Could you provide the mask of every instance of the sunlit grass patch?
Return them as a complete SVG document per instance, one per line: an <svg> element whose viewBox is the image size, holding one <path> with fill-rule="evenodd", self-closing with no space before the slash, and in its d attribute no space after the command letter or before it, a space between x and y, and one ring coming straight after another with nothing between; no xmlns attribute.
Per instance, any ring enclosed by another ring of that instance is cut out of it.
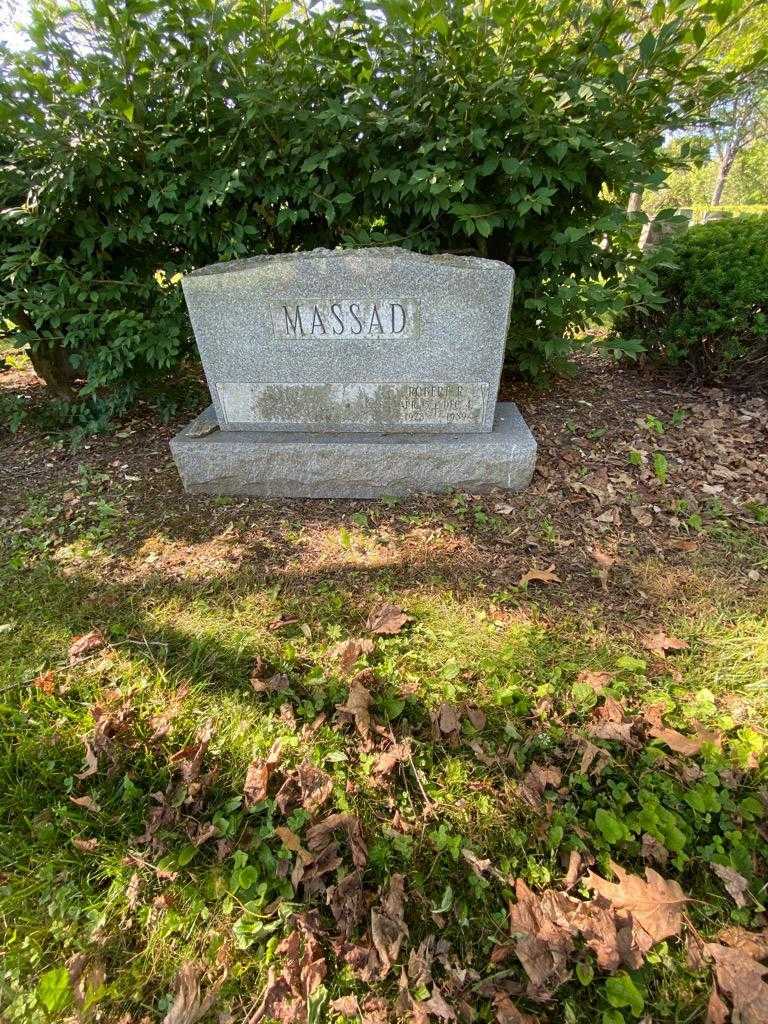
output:
<svg viewBox="0 0 768 1024"><path fill-rule="evenodd" d="M688 910L697 927L712 936L727 920L751 928L759 921L766 846L760 827L767 754L761 720L765 707L768 634L758 598L752 604L723 577L708 589L699 563L656 592L648 619L604 613L599 601L553 605L545 590L450 588L433 575L403 583L385 567L326 578L268 578L246 562L213 568L207 578L180 579L159 567L114 579L91 566L61 565L40 551L27 567L10 566L1 579L0 610L4 710L0 747L0 814L9 839L0 850L0 911L8 925L5 966L8 1020L47 1024L39 980L78 952L96 959L108 979L97 1002L114 1017L126 1012L163 1018L179 966L192 961L231 972L216 1008L241 1012L243 991L259 993L292 909L313 909L327 920L325 894L293 891L285 873L296 860L275 829L286 828L304 845L314 823L330 812L359 818L369 853L363 876L369 903L396 872L406 876L411 947L435 932L450 942L456 961L482 978L493 971L488 958L508 938L507 903L515 876L537 889L561 886L572 850L595 858L594 869L607 874L610 859L640 873L648 835L668 852L662 875L676 878L696 901ZM697 1014L706 1001L706 974L689 972L677 940L657 945L631 980L663 1022ZM319 813L277 810L274 791L305 762L329 776L329 797ZM595 981L568 981L555 996L575 1021L593 1021L605 1010L607 977L584 955ZM646 713L662 703L666 724L690 737L711 729L719 740L684 758L647 732ZM590 738L590 727L609 697L637 724L632 746ZM266 757L278 740L283 746L267 800L247 807L242 792L249 764ZM370 736L339 712L360 672L370 699ZM87 743L94 733L98 710L125 716L87 776ZM382 600L396 603L411 617L394 635L371 634L367 617ZM746 907L736 907L711 871L713 860L744 874L752 894ZM199 768L205 785L184 784L181 767L209 722L212 733ZM366 990L328 950L330 995ZM70 665L70 642L94 627L104 631L105 647ZM383 778L375 773L377 756L405 736L410 750ZM366 637L373 646L346 670L334 648L341 641ZM647 635L660 629L688 646L663 658L646 647ZM537 764L555 772L531 802L525 782ZM464 851L490 862L496 874L474 872ZM147 841L148 822L167 804L169 814ZM583 769L586 742L596 742L603 754ZM442 706L455 710L458 727L441 730ZM512 959L500 975L520 982L522 971ZM49 668L55 680L49 693L34 681ZM342 837L340 875L353 869ZM469 990L481 1014L490 1014L487 998ZM135 558L169 551L153 542ZM90 797L96 809L72 801Z"/></svg>

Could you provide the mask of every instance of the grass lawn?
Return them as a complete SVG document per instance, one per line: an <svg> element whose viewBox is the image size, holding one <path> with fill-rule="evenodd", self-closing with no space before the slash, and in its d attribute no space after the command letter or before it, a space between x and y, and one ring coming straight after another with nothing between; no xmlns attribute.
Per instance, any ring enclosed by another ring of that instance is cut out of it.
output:
<svg viewBox="0 0 768 1024"><path fill-rule="evenodd" d="M144 417L70 452L62 441L26 428L2 436L0 587L0 793L3 839L0 849L0 1016L9 1023L78 1019L108 1022L294 1020L568 1022L704 1022L717 967L718 999L735 1020L764 1021L759 960L766 954L768 624L766 620L768 466L759 442L766 402L663 386L590 363L546 396L522 396L527 418L541 442L540 472L528 494L367 503L261 502L184 496L167 457L169 430ZM15 366L5 388L34 403L34 382ZM644 887L620 871L645 879L646 867L665 880ZM592 915L588 929L563 918L578 910ZM625 878L621 895L599 881Z"/></svg>

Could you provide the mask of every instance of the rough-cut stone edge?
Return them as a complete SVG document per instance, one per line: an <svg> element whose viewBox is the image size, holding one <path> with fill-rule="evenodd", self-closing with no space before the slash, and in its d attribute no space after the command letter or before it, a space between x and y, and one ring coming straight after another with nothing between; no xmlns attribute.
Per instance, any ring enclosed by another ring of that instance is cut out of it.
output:
<svg viewBox="0 0 768 1024"><path fill-rule="evenodd" d="M535 467L536 442L514 403L498 403L494 430L489 434L451 434L433 435L393 434L310 434L208 430L216 421L212 406L171 440L171 450L186 491L192 493L307 498L368 498L454 491L481 493L496 489L519 491L528 486Z"/></svg>

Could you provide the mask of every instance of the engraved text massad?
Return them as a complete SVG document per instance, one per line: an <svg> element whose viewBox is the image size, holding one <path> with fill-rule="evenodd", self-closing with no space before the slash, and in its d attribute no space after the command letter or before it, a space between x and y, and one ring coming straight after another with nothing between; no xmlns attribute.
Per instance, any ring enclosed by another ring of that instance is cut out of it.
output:
<svg viewBox="0 0 768 1024"><path fill-rule="evenodd" d="M374 339L381 340L410 339L418 336L418 306L414 299L346 300L335 301L307 299L274 302L269 305L274 337L294 340L303 338L356 339Z"/></svg>

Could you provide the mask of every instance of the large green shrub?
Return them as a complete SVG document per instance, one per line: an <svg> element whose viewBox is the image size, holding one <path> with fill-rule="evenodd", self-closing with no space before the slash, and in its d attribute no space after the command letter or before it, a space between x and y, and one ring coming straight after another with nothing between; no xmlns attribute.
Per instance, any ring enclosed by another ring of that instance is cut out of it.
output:
<svg viewBox="0 0 768 1024"><path fill-rule="evenodd" d="M753 385L768 386L768 214L721 221L694 227L669 245L655 251L649 258L665 301L660 310L632 311L619 319L617 329L627 337L638 336L653 357L668 364L687 368L705 380L738 382Z"/></svg>
<svg viewBox="0 0 768 1024"><path fill-rule="evenodd" d="M190 338L175 275L202 264L257 253L325 246L396 243L422 250L473 252L512 262L519 274L512 330L513 359L529 374L566 352L570 337L611 305L632 258L622 240L624 199L632 188L661 180L665 158L659 151L663 130L685 125L722 85L698 57L710 23L725 24L742 0L674 0L654 4L609 1L489 0L466 6L434 0L305 4L196 0L32 0L31 46L21 53L0 52L0 156L5 156L0 181L0 315L10 321L16 343L29 343L39 371L65 396L76 379L93 401L125 405L137 383L172 368L187 350Z"/></svg>

